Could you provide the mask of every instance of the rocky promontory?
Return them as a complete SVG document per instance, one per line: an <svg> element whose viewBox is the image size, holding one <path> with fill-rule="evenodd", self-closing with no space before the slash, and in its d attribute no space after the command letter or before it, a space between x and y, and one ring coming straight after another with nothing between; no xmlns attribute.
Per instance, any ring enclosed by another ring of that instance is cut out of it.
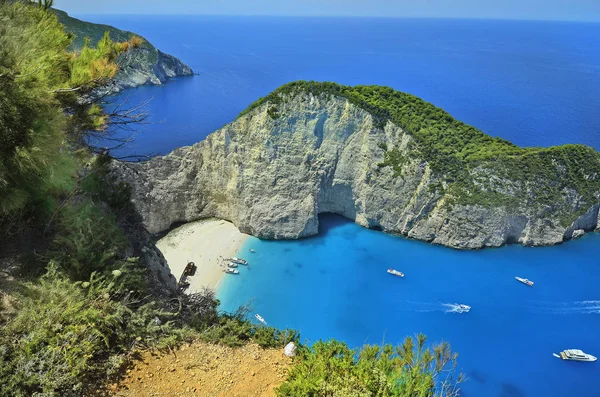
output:
<svg viewBox="0 0 600 397"><path fill-rule="evenodd" d="M170 78L181 76L193 76L193 70L178 59L155 48L151 43L144 39L141 45L122 54L118 59L119 69L110 90L112 94L125 89L147 84L154 85L159 85L164 83ZM59 20L63 24L66 31L75 35L71 48L76 51L84 46L85 39L90 39L90 45L94 46L104 35L108 31L111 39L117 42L128 41L135 36L139 36L131 32L123 31L112 26L87 22L71 17L65 11L54 10Z"/></svg>
<svg viewBox="0 0 600 397"><path fill-rule="evenodd" d="M149 231L154 234L167 230L175 224L210 217L232 221L241 231L265 239L294 239L317 234L320 213L337 213L366 227L460 249L474 249L516 243L532 246L556 244L600 228L600 153L581 145L546 148L520 148L457 121L444 111L413 96L384 87L345 87L330 83L297 82L285 86L255 103L234 121L193 146L177 149L168 155L137 164L115 163L115 173L132 186L134 204Z"/></svg>

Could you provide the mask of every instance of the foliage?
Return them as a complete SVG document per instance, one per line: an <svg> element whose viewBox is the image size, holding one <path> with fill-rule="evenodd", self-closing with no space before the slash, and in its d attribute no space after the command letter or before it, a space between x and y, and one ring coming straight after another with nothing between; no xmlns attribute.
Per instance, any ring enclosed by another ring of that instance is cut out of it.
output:
<svg viewBox="0 0 600 397"><path fill-rule="evenodd" d="M251 341L253 341L264 348L282 348L290 342L299 343L299 335L297 331L288 329L284 330L279 330L272 327L260 325L256 325L247 320L247 315L249 310L248 307L241 307L236 313L224 313L220 315L215 324L207 328L201 333L201 338L208 342L223 344L230 347L237 347L242 346Z"/></svg>
<svg viewBox="0 0 600 397"><path fill-rule="evenodd" d="M13 218L23 211L32 209L53 211L52 199L68 193L73 189L80 164L70 147L81 143L82 137L88 130L103 130L107 118L92 101L82 100L82 96L114 76L117 69L115 61L123 46L118 43L113 43L106 34L94 49L86 45L80 52L72 53L68 51L73 36L66 33L54 14L43 7L2 1L0 7L0 222L18 222Z"/></svg>
<svg viewBox="0 0 600 397"><path fill-rule="evenodd" d="M50 266L47 274L37 282L25 284L19 300L16 317L0 329L0 375L3 380L0 385L0 395L25 396L40 394L47 396L81 396L86 380L95 377L100 380L120 369L111 366L124 362L128 351L137 344L156 343L171 332L172 322L157 323L155 318L169 318L170 314L157 309L154 304L136 305L138 297L124 291L128 288L122 273L114 272L106 276L92 275L90 281L74 283L59 272L57 266Z"/></svg>
<svg viewBox="0 0 600 397"><path fill-rule="evenodd" d="M58 223L58 229L52 242L47 257L59 264L64 271L74 280L88 280L92 272L115 270L121 267L125 260L121 255L126 250L128 243L123 232L117 225L114 215L108 211L87 201L67 206L60 211Z"/></svg>
<svg viewBox="0 0 600 397"><path fill-rule="evenodd" d="M429 397L437 396L442 397L457 396L459 391L458 386L464 379L461 373L454 379L457 355L451 351L446 343L427 348L425 335L418 335L416 341L408 336L401 346L395 347L389 344L378 346L367 345L358 350L349 348L345 343L333 340L316 342L312 347L303 347L300 351L299 362L293 366L287 380L277 390L277 396L368 397L374 396Z"/></svg>
<svg viewBox="0 0 600 397"><path fill-rule="evenodd" d="M413 137L416 145L407 155L424 159L429 163L436 177L447 186L447 192L452 192L452 201L464 204L478 204L490 207L497 206L513 207L517 205L538 206L554 206L571 191L576 191L581 197L579 209L584 211L597 202L600 195L600 153L580 144L546 148L521 148L505 140L487 135L475 128L459 121L443 110L412 95L396 91L389 87L373 86L361 86L351 87L330 83L299 81L282 86L267 96L256 101L241 113L240 117L265 104L272 119L278 116L271 109L280 107L285 98L308 92L316 96L327 95L345 98L355 105L367 111L373 116L376 127L382 128L390 120ZM400 176L402 168L409 158L401 154L397 147L389 148L385 145L385 157L380 167L392 166L395 176ZM572 208L558 208L559 213L566 215L574 213ZM489 175L497 175L500 184L490 180Z"/></svg>

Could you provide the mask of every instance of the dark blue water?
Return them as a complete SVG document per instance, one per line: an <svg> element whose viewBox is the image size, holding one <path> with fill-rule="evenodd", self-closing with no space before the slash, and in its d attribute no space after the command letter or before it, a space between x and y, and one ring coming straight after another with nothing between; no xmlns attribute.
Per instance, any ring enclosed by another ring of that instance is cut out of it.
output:
<svg viewBox="0 0 600 397"><path fill-rule="evenodd" d="M143 87L129 93L132 104L152 97L153 120L159 124L142 127L135 143L128 152L165 153L179 146L193 144L231 120L250 103L283 84L297 79L334 81L345 84L372 84L387 85L419 96L447 110L457 118L489 133L526 146L549 146L570 143L581 143L600 148L600 24L586 23L467 20L231 17L83 16L92 21L112 24L145 36L159 48L178 56L200 75L176 80L162 87Z"/></svg>
<svg viewBox="0 0 600 397"><path fill-rule="evenodd" d="M600 355L600 234L594 234L561 246L538 248L516 246L468 252L444 248L368 230L335 216L321 217L321 234L317 237L296 241L279 242L250 239L238 254L250 261L250 268L240 267L240 276L227 275L221 283L218 295L227 311L252 301L255 312L260 313L271 326L297 328L306 342L332 337L344 340L353 346L385 342L400 343L405 336L423 332L433 342L448 341L459 354L459 365L469 379L464 385L464 396L538 397L543 396L600 396L600 363L572 363L553 358L552 353L569 348L580 348L589 353ZM457 303L472 305L472 312L460 314L452 307ZM533 289L517 282L515 276L528 277L536 283ZM406 273L402 279L386 274L390 266Z"/></svg>
<svg viewBox="0 0 600 397"><path fill-rule="evenodd" d="M176 79L161 87L144 87L124 93L134 103L154 97L151 107L156 124L142 127L136 141L124 153L165 153L177 147L194 143L230 121L253 100L292 80L328 80L346 84L381 84L415 94L451 112L454 116L489 133L525 146L547 146L577 142L600 148L600 24L468 20L190 17L86 16L88 20L110 24L142 34L160 48L179 57L200 74L196 77ZM470 380L464 385L465 396L600 396L600 364L563 363L551 354L567 348L580 348L600 357L600 235L594 235L557 247L534 249L515 246L477 252L460 252L366 230L338 218L325 218L323 232L319 237L293 242L268 242L251 239L240 254L251 259L251 268L224 280L219 293L227 310L254 299L254 308L275 326L299 328L306 341L335 337L357 346L364 343L401 342L404 336L424 331L432 341L448 340L459 355L459 362ZM453 303L465 303L474 306L469 314L453 313ZM391 265L406 273L405 279L394 278L384 271ZM534 289L516 282L515 275L535 280Z"/></svg>

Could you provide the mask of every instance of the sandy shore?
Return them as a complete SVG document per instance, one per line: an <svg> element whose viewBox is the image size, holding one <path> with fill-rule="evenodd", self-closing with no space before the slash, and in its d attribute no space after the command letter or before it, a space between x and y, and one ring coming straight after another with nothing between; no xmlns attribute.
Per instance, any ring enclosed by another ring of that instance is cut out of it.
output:
<svg viewBox="0 0 600 397"><path fill-rule="evenodd" d="M197 267L197 273L192 277L187 277L190 284L187 292L191 293L199 291L204 287L216 289L224 273L223 258L234 257L249 236L240 232L233 224L222 220L208 219L187 224L173 230L157 242L157 246L161 251L167 260L172 273L178 281L188 262L194 262Z"/></svg>

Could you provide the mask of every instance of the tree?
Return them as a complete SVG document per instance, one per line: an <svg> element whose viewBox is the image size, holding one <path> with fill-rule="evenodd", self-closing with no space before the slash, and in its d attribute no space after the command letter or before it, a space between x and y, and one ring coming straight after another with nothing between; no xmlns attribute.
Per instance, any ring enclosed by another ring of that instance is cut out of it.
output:
<svg viewBox="0 0 600 397"><path fill-rule="evenodd" d="M106 115L97 103L101 99L94 95L94 90L113 79L118 69L116 61L119 54L134 46L127 44L113 42L107 33L94 49L88 45L75 54L68 49L73 37L66 33L54 14L47 9L53 2L47 0L28 4L0 1L0 225L4 231L11 230L11 226L21 225L24 217L31 219L33 210L38 216L40 211L52 212L57 198L69 193L73 189L80 167L78 154L71 149L86 147L86 136L93 133L102 134L113 119L119 122L140 120L140 116L133 113Z"/></svg>

